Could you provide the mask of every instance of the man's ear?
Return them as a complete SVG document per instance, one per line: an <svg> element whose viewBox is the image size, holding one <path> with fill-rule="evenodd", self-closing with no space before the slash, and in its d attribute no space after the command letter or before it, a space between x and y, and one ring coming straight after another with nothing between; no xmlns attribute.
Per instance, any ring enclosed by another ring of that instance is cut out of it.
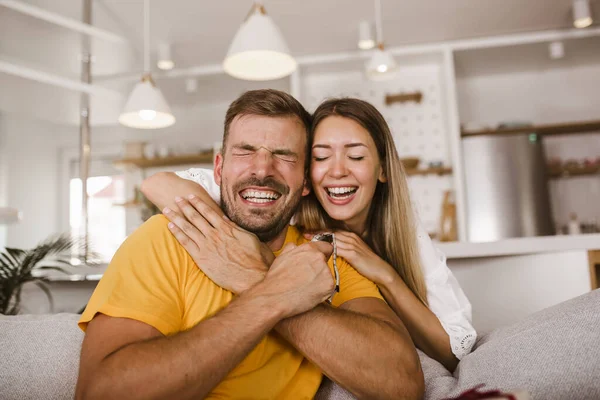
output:
<svg viewBox="0 0 600 400"><path fill-rule="evenodd" d="M311 185L308 179L304 179L304 185L302 193L302 196L307 196L311 191Z"/></svg>
<svg viewBox="0 0 600 400"><path fill-rule="evenodd" d="M222 153L220 152L216 154L214 162L214 178L217 185L221 186L222 177L223 157Z"/></svg>

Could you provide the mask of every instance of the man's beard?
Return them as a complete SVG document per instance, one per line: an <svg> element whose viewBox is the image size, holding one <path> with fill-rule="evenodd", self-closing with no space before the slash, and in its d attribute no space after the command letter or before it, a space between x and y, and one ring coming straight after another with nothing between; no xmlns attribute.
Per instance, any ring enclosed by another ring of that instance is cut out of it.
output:
<svg viewBox="0 0 600 400"><path fill-rule="evenodd" d="M224 212L230 220L242 228L255 234L263 242L267 242L275 238L289 223L292 217L295 213L302 198L303 186L291 193L288 186L271 178L260 180L256 178L252 178L235 184L230 192L225 189L227 185L223 185L221 192L221 205ZM283 196L287 195L289 204L285 204L278 214L270 215L273 211L259 208L250 210L251 214L260 218L260 222L256 223L250 220L239 210L235 208L234 200L228 198L230 193L235 197L240 191L249 186L267 187L275 190Z"/></svg>

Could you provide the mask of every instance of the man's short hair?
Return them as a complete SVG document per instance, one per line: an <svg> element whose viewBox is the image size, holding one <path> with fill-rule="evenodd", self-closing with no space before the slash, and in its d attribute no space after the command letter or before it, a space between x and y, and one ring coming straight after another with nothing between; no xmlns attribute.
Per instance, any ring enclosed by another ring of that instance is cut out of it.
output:
<svg viewBox="0 0 600 400"><path fill-rule="evenodd" d="M230 126L233 120L238 116L253 115L275 117L296 117L303 126L306 133L306 145L305 168L307 171L310 161L310 129L312 121L312 117L306 110L299 101L287 93L278 90L270 89L262 89L258 90L247 91L234 101L232 102L227 111L225 118L222 151L225 152Z"/></svg>

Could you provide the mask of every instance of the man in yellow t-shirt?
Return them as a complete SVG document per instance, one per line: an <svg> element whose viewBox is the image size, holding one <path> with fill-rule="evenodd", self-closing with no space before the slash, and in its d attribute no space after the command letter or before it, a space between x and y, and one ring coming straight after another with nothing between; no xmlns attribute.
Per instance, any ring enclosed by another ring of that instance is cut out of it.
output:
<svg viewBox="0 0 600 400"><path fill-rule="evenodd" d="M298 102L286 93L270 90L246 92L231 105L226 116L223 154L218 155L215 162L215 176L222 189L222 204L230 221L208 213L194 222L207 232L211 229L233 230L236 224L256 234L277 255L272 264L268 254L237 249L244 257L233 261L222 254L233 250L224 243L193 258L179 243L168 228L168 220L162 216L154 216L128 238L116 254L94 293L80 321L80 326L86 333L82 349L76 398L174 398L310 399L315 395L321 381L322 371L348 389L364 397L418 397L422 392L422 376L414 347L404 327L382 299L375 285L360 275L342 259L337 260L341 290L332 297L332 307L323 303L334 291L329 243L308 243L289 222L302 196L308 193L305 176L307 136L310 117ZM202 265L218 265L228 269L260 265L269 270L237 295L217 285L202 270ZM242 194L250 192L261 201L249 201Z"/></svg>

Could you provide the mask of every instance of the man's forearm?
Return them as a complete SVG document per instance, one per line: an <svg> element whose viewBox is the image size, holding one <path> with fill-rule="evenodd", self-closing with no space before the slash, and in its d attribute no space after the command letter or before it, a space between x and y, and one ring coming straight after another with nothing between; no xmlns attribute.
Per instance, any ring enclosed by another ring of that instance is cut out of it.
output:
<svg viewBox="0 0 600 400"><path fill-rule="evenodd" d="M90 378L90 381L80 398L103 399L108 398L147 399L172 398L183 399L204 397L225 378L228 373L255 347L264 335L270 331L280 318L277 312L263 296L257 296L252 293L240 297L216 315L202 322L188 331L169 337L163 337L133 344L124 347L107 356Z"/></svg>
<svg viewBox="0 0 600 400"><path fill-rule="evenodd" d="M360 398L389 398L398 399L419 397L419 387L414 382L423 379L419 361L414 346L406 329L372 317L349 311L321 305L310 311L294 317L283 320L276 325L276 330L324 372L330 378Z"/></svg>

